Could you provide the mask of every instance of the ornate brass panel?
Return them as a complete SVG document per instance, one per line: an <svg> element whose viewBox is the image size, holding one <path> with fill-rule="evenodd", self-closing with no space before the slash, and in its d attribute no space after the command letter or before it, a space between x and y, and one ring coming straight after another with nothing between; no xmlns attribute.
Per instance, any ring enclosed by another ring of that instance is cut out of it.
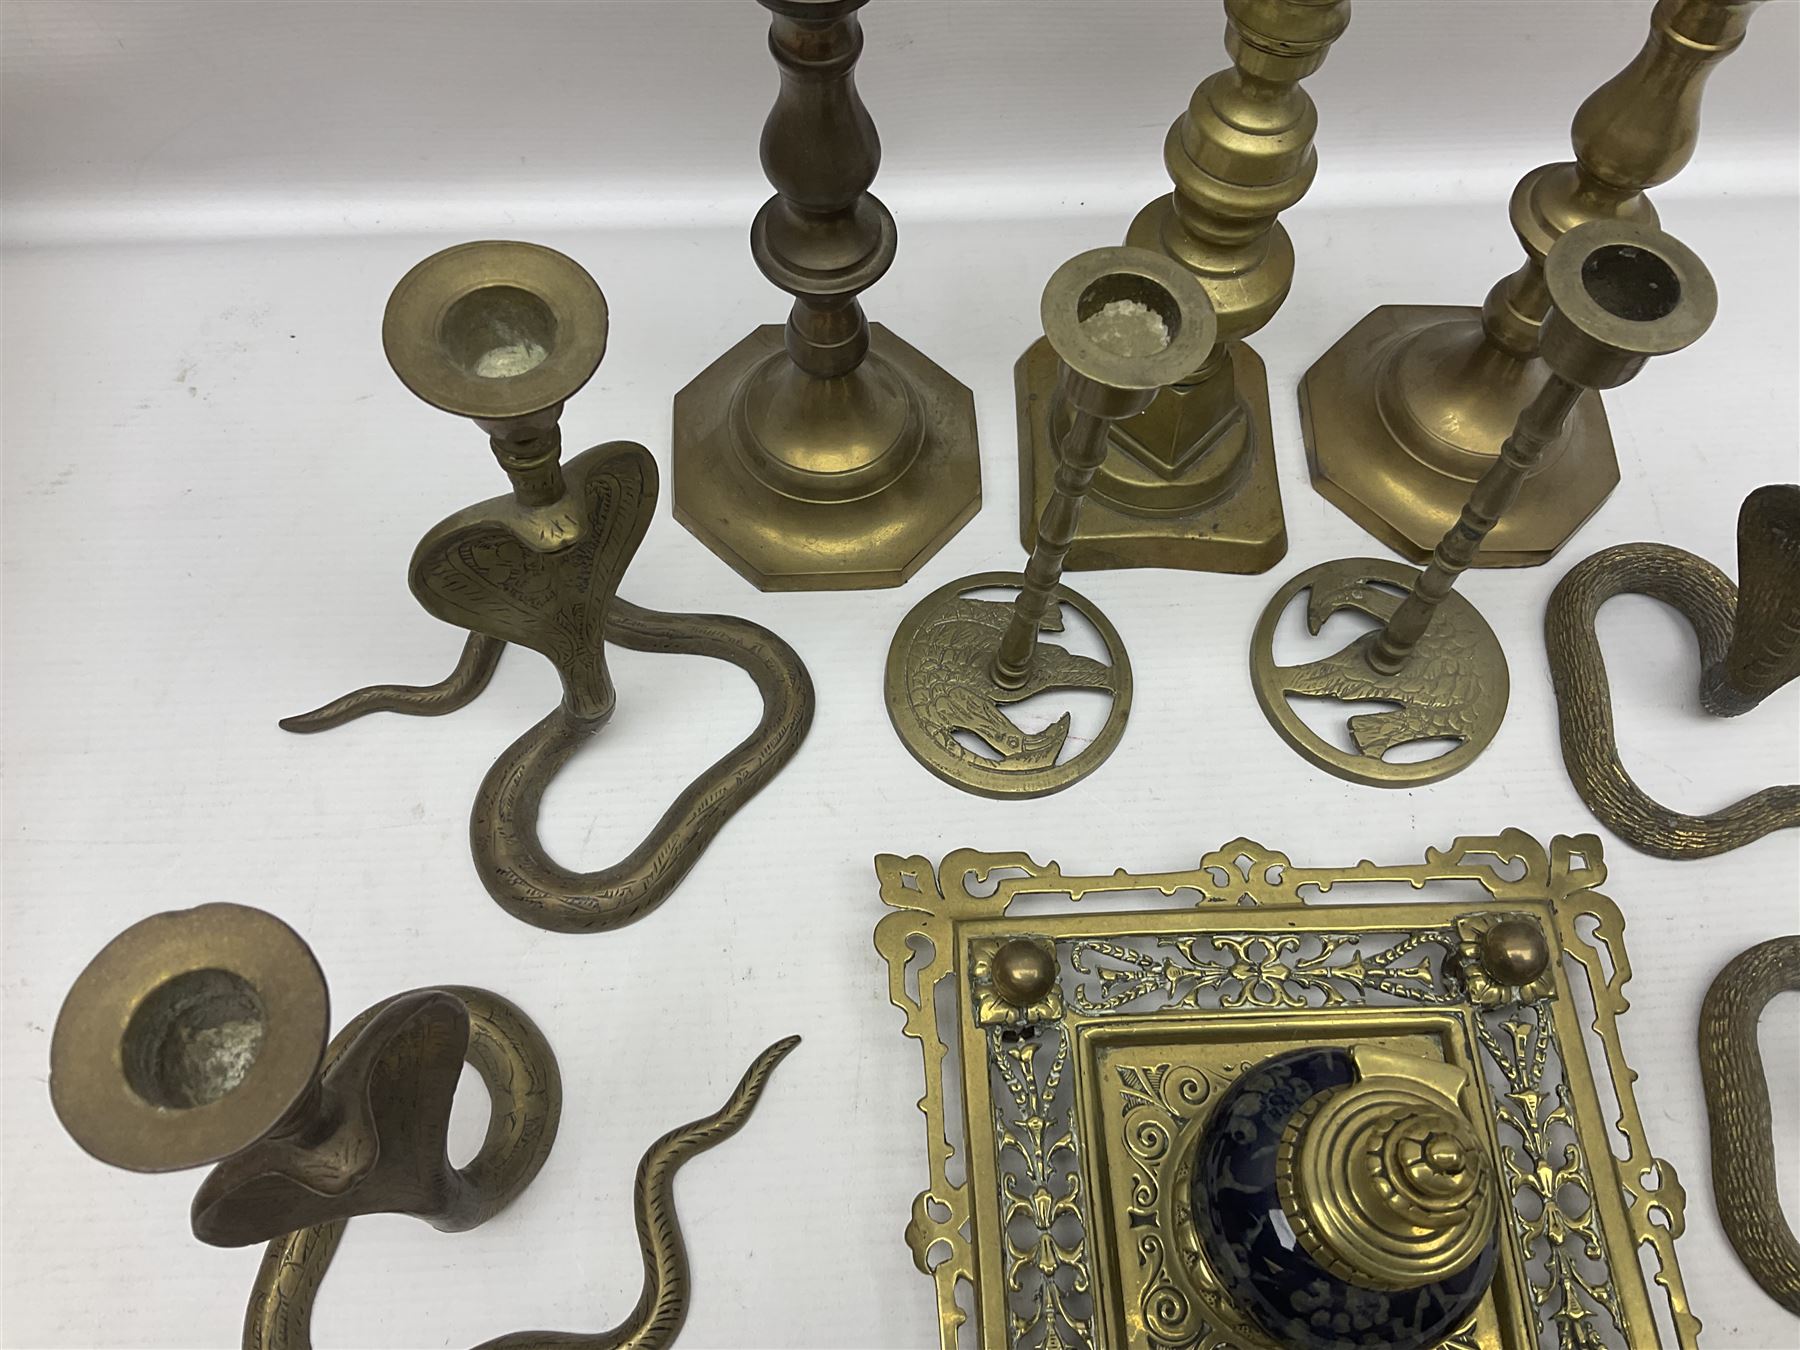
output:
<svg viewBox="0 0 1800 1350"><path fill-rule="evenodd" d="M1649 1152L1616 1028L1631 970L1595 836L1557 837L1547 849L1522 831L1464 838L1412 865L1309 868L1242 838L1175 872L1071 875L1022 853L952 852L935 871L926 858L879 855L875 864L885 905L874 943L888 963L890 995L924 1053L929 1183L915 1201L905 1240L936 1287L943 1350L969 1344L1008 1350L1221 1350L1272 1344L1227 1298L1186 1203L1196 1142L1214 1103L1250 1068L1277 1052L1318 1045L1423 1055L1468 1084L1472 1133L1500 1185L1497 1272L1475 1312L1440 1345L1456 1350L1627 1350L1694 1345L1698 1333L1672 1246L1683 1225L1684 1194L1671 1168ZM1424 900L1370 904L1346 893L1375 882L1429 892ZM1655 1292L1637 1256L1652 1248ZM1009 912L1022 896L1034 899L1029 915ZM1144 907L1157 894L1189 905ZM1129 908L1105 903L1137 892Z"/></svg>

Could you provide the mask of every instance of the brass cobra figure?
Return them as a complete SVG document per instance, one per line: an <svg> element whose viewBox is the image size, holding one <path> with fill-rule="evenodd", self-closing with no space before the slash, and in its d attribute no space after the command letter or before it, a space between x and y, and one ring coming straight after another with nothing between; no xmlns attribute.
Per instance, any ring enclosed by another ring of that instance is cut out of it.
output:
<svg viewBox="0 0 1800 1350"><path fill-rule="evenodd" d="M1800 991L1800 936L1786 936L1762 943L1733 959L1718 975L1705 998L1699 1025L1698 1048L1712 1138L1712 1164L1716 1208L1732 1246L1757 1283L1789 1312L1800 1316L1800 1244L1781 1210L1770 1100L1757 1038L1757 1024L1764 1009L1778 993Z"/></svg>
<svg viewBox="0 0 1800 1350"><path fill-rule="evenodd" d="M1468 766L1497 735L1508 702L1509 678L1504 652L1480 613L1454 588L1519 501L1532 474L1588 391L1618 387L1636 376L1650 357L1682 350L1707 331L1716 310L1716 289L1703 263L1680 242L1651 226L1603 219L1570 229L1551 247L1543 268L1549 299L1540 348L1550 377L1522 411L1499 456L1478 481L1422 571L1374 557L1323 562L1294 577L1269 601L1251 639L1251 671L1258 702L1278 734L1303 757L1341 778L1374 786L1407 787L1438 781ZM1331 655L1295 665L1277 665L1273 654L1279 619L1303 591L1308 594L1307 623L1314 635L1337 610L1356 610L1380 624ZM1344 749L1309 726L1291 700L1298 696L1392 704L1392 708L1347 718L1353 749ZM1428 759L1388 759L1396 747L1435 740L1450 741L1450 748Z"/></svg>
<svg viewBox="0 0 1800 1350"><path fill-rule="evenodd" d="M50 1092L55 1111L76 1142L100 1160L135 1171L168 1171L215 1163L196 1194L190 1216L195 1237L218 1247L269 1243L252 1292L241 1341L246 1350L309 1350L312 1305L347 1222L359 1213L407 1213L450 1233L476 1227L504 1209L536 1176L555 1141L563 1104L558 1064L541 1032L521 1010L497 994L461 986L419 989L383 1000L355 1018L326 1046L330 996L308 944L271 914L241 905L214 904L149 917L120 934L82 971L66 999L52 1038ZM579 1345L598 1350L650 1350L671 1344L685 1317L690 1281L672 1198L672 1175L685 1159L733 1135L752 1111L773 1068L799 1041L790 1036L763 1051L720 1112L668 1133L650 1148L638 1170L635 1202L646 1271L645 1291L631 1317L612 1332L588 1337L526 1332L488 1343L495 1346ZM449 1163L447 1137L452 1102L465 1060L479 1072L492 1103L486 1137L474 1158L460 1169Z"/></svg>
<svg viewBox="0 0 1800 1350"><path fill-rule="evenodd" d="M362 689L280 724L292 732L319 732L377 710L436 717L464 706L485 688L508 641L549 656L563 681L563 702L500 755L481 785L471 819L471 845L479 874L491 896L517 918L563 933L601 931L630 923L663 902L726 822L795 754L811 723L815 700L809 675L794 650L769 630L737 617L647 611L616 596L616 587L654 515L658 473L647 448L632 442L609 442L561 463L560 409L597 369L608 337L605 299L589 274L559 252L524 243L488 241L449 248L421 262L400 281L388 303L382 341L395 372L424 402L475 421L487 434L513 493L459 511L425 534L408 569L411 589L428 613L471 631L453 675L433 687L383 685ZM542 795L558 768L611 718L616 698L603 653L608 640L632 650L706 656L736 664L755 680L765 708L756 729L684 790L637 849L611 868L578 873L552 860L537 839L536 822Z"/></svg>
<svg viewBox="0 0 1800 1350"><path fill-rule="evenodd" d="M1644 594L1672 606L1690 622L1698 642L1701 668L1700 702L1710 714L1727 717L1743 714L1800 674L1800 485L1769 485L1752 492L1742 505L1738 523L1740 585L1735 586L1717 567L1689 552L1661 544L1635 543L1606 548L1573 568L1554 589L1545 616L1546 642L1559 711L1564 762L1582 799L1609 828L1638 849L1665 858L1700 858L1730 851L1776 830L1800 826L1800 785L1773 786L1706 815L1690 815L1666 808L1640 789L1623 767L1617 747L1609 684L1596 628L1599 609L1616 594Z"/></svg>

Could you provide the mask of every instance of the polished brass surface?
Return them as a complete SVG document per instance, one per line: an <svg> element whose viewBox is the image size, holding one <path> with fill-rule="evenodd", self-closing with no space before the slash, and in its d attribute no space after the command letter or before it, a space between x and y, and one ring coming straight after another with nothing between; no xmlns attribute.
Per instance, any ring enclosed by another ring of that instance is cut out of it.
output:
<svg viewBox="0 0 1800 1350"><path fill-rule="evenodd" d="M1196 1235L1188 1194L1196 1145L1222 1092L1267 1055L1314 1044L1349 1048L1380 1092L1408 1095L1407 1109L1368 1116L1376 1158L1326 1147L1346 1185L1317 1188L1339 1212L1360 1215L1345 1231L1442 1233L1438 1260L1483 1224L1442 1197L1490 1192L1499 1244L1495 1278L1473 1318L1442 1344L1450 1350L1635 1350L1694 1345L1698 1333L1674 1250L1685 1203L1679 1177L1649 1150L1618 1032L1631 974L1619 908L1599 890L1606 873L1597 837L1556 838L1548 849L1516 830L1430 849L1423 864L1310 867L1240 838L1176 871L1072 873L1019 852L876 858L885 915L875 929L892 999L924 1055L927 1186L915 1200L905 1236L918 1268L935 1282L943 1350L973 1343L987 1350L1267 1350L1271 1343L1231 1304ZM1054 982L1026 1008L994 993L997 958L1022 941L1052 958ZM1544 967L1524 985L1475 978L1489 950L1508 980L1524 979L1541 949ZM1392 1222L1410 1211L1444 1226ZM1188 900L1145 908L1144 895Z"/></svg>
<svg viewBox="0 0 1800 1350"><path fill-rule="evenodd" d="M1462 1102L1470 1076L1457 1066L1361 1043L1350 1050L1359 1074L1355 1083L1315 1095L1289 1120L1275 1165L1283 1206L1302 1245L1324 1268L1350 1282L1378 1290L1408 1290L1451 1276L1472 1264L1491 1240L1498 1212L1497 1183L1480 1131L1466 1116Z"/></svg>
<svg viewBox="0 0 1800 1350"><path fill-rule="evenodd" d="M769 47L780 69L781 89L762 131L761 162L776 194L759 212L751 228L751 253L764 276L796 298L787 324L759 327L701 372L674 399L674 515L718 556L762 590L857 589L900 585L965 524L980 507L980 474L973 396L966 387L882 325L869 325L857 297L885 274L895 257L897 233L890 211L868 191L880 162L880 139L853 81L864 41L857 12L867 0L759 0L772 12Z"/></svg>
<svg viewBox="0 0 1800 1350"><path fill-rule="evenodd" d="M1106 427L1146 405L1164 382L1181 376L1212 345L1217 325L1204 292L1188 273L1159 254L1130 247L1085 252L1061 266L1046 286L1039 314L1063 370L1056 397L1070 409L1055 483L1024 573L985 572L949 583L921 601L903 618L890 647L884 683L889 716L904 745L931 773L964 790L995 797L1035 797L1065 788L1097 768L1118 744L1132 703L1130 665L1120 636L1094 605L1059 583L1094 473L1106 453ZM1107 720L1083 750L1064 760L1072 719L1067 712L1041 732L1025 733L1003 709L1047 689L1103 689L1112 695ZM1041 633L1062 631L1065 607L1081 614L1098 634L1109 659L1103 663L1040 640ZM1009 605L979 596L992 589L1017 592Z"/></svg>
<svg viewBox="0 0 1800 1350"><path fill-rule="evenodd" d="M306 942L272 915L240 905L212 904L144 919L111 941L73 983L52 1035L50 1097L59 1118L76 1142L103 1162L139 1171L163 1171L215 1163L192 1202L192 1230L201 1241L226 1247L268 1242L243 1325L245 1350L307 1350L313 1303L350 1217L404 1212L449 1233L474 1228L503 1210L538 1174L556 1137L562 1110L561 1072L543 1034L519 1008L493 992L462 986L418 989L383 1000L352 1019L327 1046L327 984ZM494 1347L580 1346L592 1350L659 1350L672 1342L684 1319L692 1284L673 1203L672 1176L684 1160L736 1133L753 1108L771 1071L799 1041L791 1036L763 1051L720 1112L667 1133L648 1150L637 1174L636 1207L646 1275L643 1297L630 1317L611 1332L588 1335L530 1332L487 1342ZM457 1168L447 1156L451 1107L465 1061L479 1073L490 1103L487 1133L472 1160Z"/></svg>
<svg viewBox="0 0 1800 1350"><path fill-rule="evenodd" d="M501 754L481 784L469 828L477 870L491 896L517 918L564 932L601 931L631 922L665 900L727 821L791 759L810 726L815 701L809 675L794 650L769 630L736 617L643 610L616 595L616 588L653 517L657 492L656 465L643 445L615 440L561 462L560 408L597 369L607 338L606 302L591 276L559 252L524 243L487 241L448 248L418 264L397 286L387 308L382 338L391 365L410 390L432 405L477 421L512 484L512 493L459 511L426 533L408 568L412 593L432 616L471 631L454 673L436 686L371 686L280 724L289 731L316 733L377 710L431 716L460 709L485 688L508 641L548 656L562 680L563 701ZM617 700L604 657L606 641L634 650L706 656L736 664L755 681L764 706L757 728L689 785L632 853L612 867L580 873L555 863L537 837L537 816L543 792L568 758L607 724Z"/></svg>
<svg viewBox="0 0 1800 1350"><path fill-rule="evenodd" d="M1164 158L1175 191L1145 207L1130 226L1126 243L1162 252L1191 272L1206 290L1218 316L1217 342L1191 370L1159 392L1148 409L1115 423L1067 564L1073 570L1155 566L1238 573L1265 572L1287 552L1273 447L1266 376L1261 358L1243 341L1273 318L1294 277L1294 249L1277 215L1300 200L1314 179L1316 108L1299 82L1318 69L1350 21L1350 0L1226 0L1228 67L1204 79L1167 135ZM1015 371L1021 470L1021 538L1029 549L1050 499L1068 413L1055 409L1057 359L1049 339L1040 339L1020 358Z"/></svg>
<svg viewBox="0 0 1800 1350"><path fill-rule="evenodd" d="M1355 325L1305 374L1298 395L1314 487L1380 541L1414 561L1423 561L1454 521L1473 484L1492 466L1520 414L1551 377L1538 346L1551 303L1542 267L1556 240L1568 230L1594 219L1658 223L1645 189L1673 178L1694 152L1703 84L1715 66L1740 45L1758 0L1657 0L1648 39L1634 61L1582 103L1573 124L1574 162L1546 165L1525 176L1511 198L1511 222L1527 255L1522 268L1495 285L1482 307L1381 306ZM1498 567L1539 565L1553 555L1609 495L1620 474L1600 393L1590 391L1577 400L1568 420L1523 488L1519 508L1498 525L1474 565Z"/></svg>
<svg viewBox="0 0 1800 1350"><path fill-rule="evenodd" d="M1251 670L1258 702L1280 735L1304 757L1342 778L1374 786L1402 787L1434 782L1464 768L1491 742L1505 714L1508 683L1504 653L1489 626L1452 589L1503 520L1518 510L1523 488L1587 390L1617 387L1634 377L1650 357L1682 350L1707 330L1716 310L1716 292L1708 270L1690 250L1653 226L1602 219L1569 229L1552 245L1541 270L1549 301L1538 348L1550 375L1521 413L1499 456L1469 492L1467 500L1421 572L1375 559L1346 559L1319 564L1286 584L1266 608L1251 639ZM1380 624L1328 657L1295 666L1277 666L1272 652L1280 619L1301 592L1308 593L1307 625L1316 636L1330 616L1347 608L1375 618ZM1352 752L1307 725L1292 700L1296 696L1392 704L1394 709L1348 718ZM1386 758L1397 747L1441 740L1450 746L1436 755L1407 760Z"/></svg>
<svg viewBox="0 0 1800 1350"><path fill-rule="evenodd" d="M1782 1211L1772 1113L1765 1072L1758 1044L1758 1022L1765 1008L1779 994L1800 991L1800 936L1786 936L1761 943L1733 959L1718 975L1705 998L1699 1024L1698 1049L1709 1119L1715 1206L1728 1238L1741 1261L1763 1289L1789 1312L1800 1316L1800 1244Z"/></svg>
<svg viewBox="0 0 1800 1350"><path fill-rule="evenodd" d="M1564 763L1580 796L1608 828L1638 849L1666 858L1700 858L1730 851L1773 831L1800 826L1800 785L1773 786L1705 815L1685 814L1661 805L1634 782L1620 757L1613 720L1611 692L1597 630L1598 611L1618 594L1647 594L1675 608L1691 625L1701 653L1700 704L1719 717L1743 714L1800 674L1800 485L1769 485L1747 496L1738 520L1740 586L1735 586L1717 567L1691 553L1661 544L1635 543L1606 548L1573 568L1554 589L1545 616L1546 645L1559 712Z"/></svg>

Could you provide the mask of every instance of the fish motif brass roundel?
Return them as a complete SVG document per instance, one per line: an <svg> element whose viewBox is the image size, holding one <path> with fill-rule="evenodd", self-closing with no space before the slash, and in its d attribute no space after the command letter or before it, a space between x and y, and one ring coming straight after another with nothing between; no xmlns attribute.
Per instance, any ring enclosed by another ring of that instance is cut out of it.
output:
<svg viewBox="0 0 1800 1350"><path fill-rule="evenodd" d="M1357 611L1385 624L1418 576L1416 569L1386 559L1354 558L1325 562L1295 575L1269 601L1252 635L1251 680L1260 706L1279 735L1304 758L1339 777L1372 786L1411 787L1438 781L1463 769L1491 743L1503 720L1509 693L1508 667L1497 637L1473 605L1452 590L1437 607L1427 631L1399 671L1385 675L1370 664L1365 653L1379 630L1360 635L1330 655L1290 667L1276 664L1273 653L1276 628L1291 604L1305 592L1307 630L1316 636L1332 614ZM1307 725L1295 707L1295 698L1386 704L1391 707L1348 717L1347 728L1355 749L1342 748ZM1388 759L1388 753L1409 743L1449 740L1452 748L1434 757L1413 762Z"/></svg>
<svg viewBox="0 0 1800 1350"><path fill-rule="evenodd" d="M1093 772L1117 748L1132 702L1132 673L1121 637L1097 606L1066 586L1056 586L1042 632L1061 632L1063 608L1072 609L1090 623L1106 649L1105 662L1071 652L1054 642L1040 641L1025 683L1018 689L1003 688L992 676L993 659L1013 611L1012 600L983 598L975 592L1019 589L1024 579L1018 572L995 571L963 577L929 594L911 610L896 630L886 665L886 703L893 726L910 753L936 776L966 790L994 798L1029 798L1057 792ZM1044 691L1087 688L1112 695L1105 724L1087 745L1068 755L1072 717L1067 712L1040 732L1026 732L1007 715L1006 707ZM964 743L959 734L970 736L987 748L986 755Z"/></svg>

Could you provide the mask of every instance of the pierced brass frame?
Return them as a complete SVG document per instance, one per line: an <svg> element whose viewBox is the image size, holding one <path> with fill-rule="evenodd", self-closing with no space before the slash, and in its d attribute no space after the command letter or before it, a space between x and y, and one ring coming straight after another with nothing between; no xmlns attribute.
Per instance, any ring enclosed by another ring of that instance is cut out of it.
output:
<svg viewBox="0 0 1800 1350"><path fill-rule="evenodd" d="M1520 830L1428 850L1423 864L1308 868L1243 838L1178 871L1071 875L1022 853L951 852L936 869L923 856L875 858L885 914L874 941L888 965L890 995L923 1050L930 1183L915 1199L905 1241L936 1287L943 1349L1026 1350L1105 1346L1123 1350L1237 1350L1268 1345L1226 1306L1183 1213L1189 1147L1205 1122L1205 1104L1273 1045L1415 1042L1474 1072L1485 1111L1477 1123L1500 1166L1504 1228L1500 1273L1475 1319L1444 1345L1452 1350L1535 1350L1542 1344L1628 1350L1695 1345L1698 1331L1673 1248L1684 1224L1684 1193L1670 1166L1649 1151L1616 1026L1631 973L1618 906L1597 890L1607 875L1596 836L1556 837L1547 848ZM1553 958L1524 988L1493 978L1476 963L1490 929L1517 920L1540 930ZM1339 892L1375 882L1435 893L1403 904L1357 902ZM1102 908L1108 895L1192 899L1188 908ZM995 996L1047 967L1055 976L1029 999ZM1641 1246L1654 1249L1657 1299L1637 1260ZM1029 915L1008 913L1023 896L1037 899ZM1059 897L1082 904L1065 912L1042 904ZM961 1334L973 1308L973 1342Z"/></svg>

